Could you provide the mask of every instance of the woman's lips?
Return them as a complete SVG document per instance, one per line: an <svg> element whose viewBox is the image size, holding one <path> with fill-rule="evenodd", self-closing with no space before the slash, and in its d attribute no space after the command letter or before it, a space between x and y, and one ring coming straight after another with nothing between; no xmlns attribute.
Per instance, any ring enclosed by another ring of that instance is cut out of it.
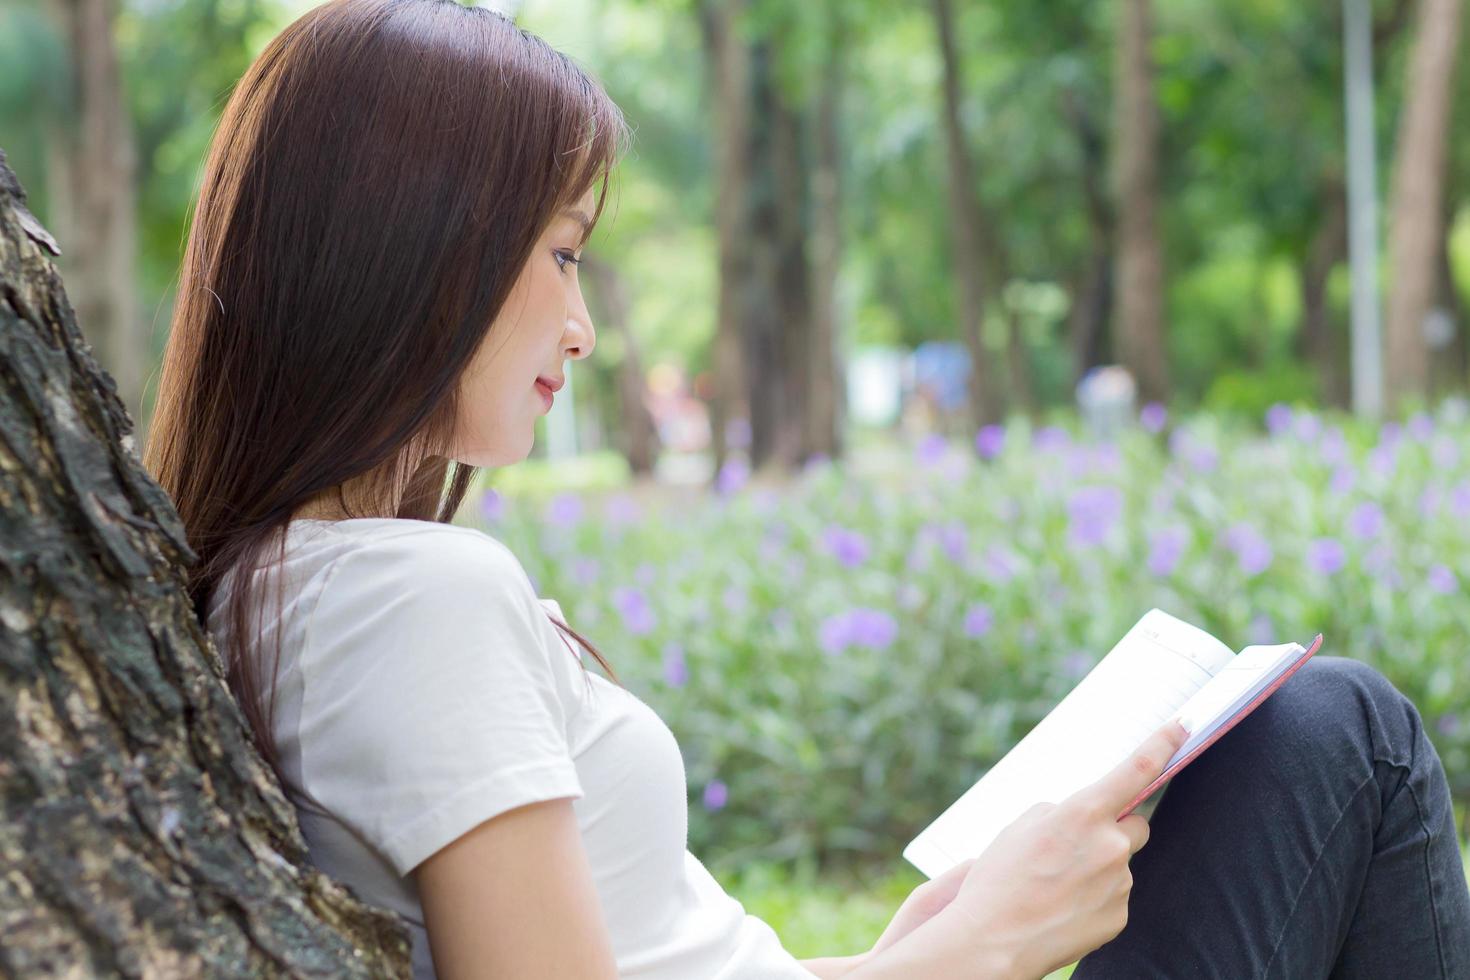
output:
<svg viewBox="0 0 1470 980"><path fill-rule="evenodd" d="M554 402L554 396L552 390L542 381L538 379L534 386L543 397L545 401L547 409L550 409Z"/></svg>

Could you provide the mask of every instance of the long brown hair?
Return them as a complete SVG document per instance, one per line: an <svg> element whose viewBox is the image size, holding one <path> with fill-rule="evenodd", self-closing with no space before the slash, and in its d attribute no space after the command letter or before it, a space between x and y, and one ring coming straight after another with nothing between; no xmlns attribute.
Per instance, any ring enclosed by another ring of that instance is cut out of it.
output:
<svg viewBox="0 0 1470 980"><path fill-rule="evenodd" d="M357 517L340 492L346 480L365 487L366 514L449 523L461 504L476 469L443 455L453 433L460 376L484 339L540 235L558 212L598 187L594 222L604 209L609 174L629 134L620 112L604 91L569 59L498 13L448 0L332 0L307 12L270 41L235 86L211 142L187 244L144 462L174 500L199 560L188 571L195 612L206 622L214 593L230 574L223 632L228 680L265 759L279 769L272 727L281 630L268 669L244 639L261 637L265 603L258 603L255 630L247 622L253 575L272 543L281 562L290 518L306 501L335 486L344 512ZM604 656L565 623L549 618L580 644L617 680Z"/></svg>

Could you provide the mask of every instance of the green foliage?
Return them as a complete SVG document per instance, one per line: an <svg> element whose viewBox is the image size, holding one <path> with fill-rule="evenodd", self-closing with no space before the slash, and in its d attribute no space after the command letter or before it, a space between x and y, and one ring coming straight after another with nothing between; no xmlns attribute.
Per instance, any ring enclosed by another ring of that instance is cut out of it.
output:
<svg viewBox="0 0 1470 980"><path fill-rule="evenodd" d="M1254 419L1261 418L1270 406L1279 402L1316 403L1319 397L1317 374L1311 368L1295 363L1283 363L1262 371L1234 371L1218 375L1207 391L1202 404L1205 409L1218 414Z"/></svg>
<svg viewBox="0 0 1470 980"><path fill-rule="evenodd" d="M571 622L606 653L630 689L653 705L680 739L691 789L690 846L715 868L814 856L822 867L898 860L899 849L1037 722L1148 608L1157 606L1198 624L1234 647L1325 634L1327 652L1376 665L1418 704L1460 799L1470 797L1470 695L1463 664L1470 612L1462 598L1470 573L1470 422L1449 417L1378 429L1345 419L1273 410L1276 434L1209 416L1194 417L1164 439L1131 430L1115 446L1078 443L1058 428L1033 432L1014 422L1000 457L979 463L965 447L866 453L850 468L818 464L784 487L764 485L713 498L669 487L642 501L624 492L601 497L509 498L489 530L519 554L542 594L559 599ZM1119 494L1119 514L1090 531L1077 516L1086 487ZM1264 570L1243 562L1229 543L1242 525L1260 534L1272 550ZM1319 538L1340 541L1346 565L1332 574L1311 566ZM1184 549L1173 568L1157 568L1157 534L1181 533ZM854 609L869 610L862 638L841 646L842 624ZM728 787L728 803L708 810L702 794L715 779Z"/></svg>

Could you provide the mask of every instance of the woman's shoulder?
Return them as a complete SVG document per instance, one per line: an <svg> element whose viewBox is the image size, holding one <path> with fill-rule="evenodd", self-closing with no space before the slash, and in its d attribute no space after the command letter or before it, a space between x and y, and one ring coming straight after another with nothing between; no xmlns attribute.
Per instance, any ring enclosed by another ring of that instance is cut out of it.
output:
<svg viewBox="0 0 1470 980"><path fill-rule="evenodd" d="M474 528L428 521L392 518L365 518L317 523L331 557L322 591L342 593L342 584L352 582L355 591L411 596L510 593L536 603L535 591L523 566L507 545L492 536Z"/></svg>

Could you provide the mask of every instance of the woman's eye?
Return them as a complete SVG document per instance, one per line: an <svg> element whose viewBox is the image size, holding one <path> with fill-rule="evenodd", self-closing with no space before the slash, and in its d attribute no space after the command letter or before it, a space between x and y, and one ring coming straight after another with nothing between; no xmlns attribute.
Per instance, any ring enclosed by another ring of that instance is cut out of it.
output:
<svg viewBox="0 0 1470 980"><path fill-rule="evenodd" d="M580 264L581 259L574 256L571 252L564 250L554 250L553 254L556 257L559 269L564 270L568 264L575 265Z"/></svg>

